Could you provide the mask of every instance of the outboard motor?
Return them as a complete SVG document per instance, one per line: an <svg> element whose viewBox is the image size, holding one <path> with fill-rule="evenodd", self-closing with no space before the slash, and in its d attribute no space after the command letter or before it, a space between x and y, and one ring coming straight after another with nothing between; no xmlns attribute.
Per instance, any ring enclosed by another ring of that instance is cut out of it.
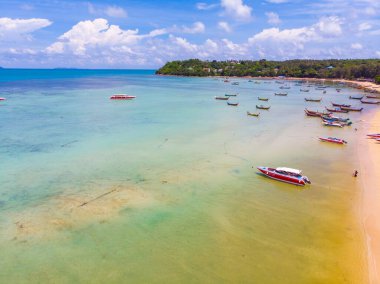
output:
<svg viewBox="0 0 380 284"><path fill-rule="evenodd" d="M309 177L304 176L303 179L306 183L311 184L311 181L307 178Z"/></svg>

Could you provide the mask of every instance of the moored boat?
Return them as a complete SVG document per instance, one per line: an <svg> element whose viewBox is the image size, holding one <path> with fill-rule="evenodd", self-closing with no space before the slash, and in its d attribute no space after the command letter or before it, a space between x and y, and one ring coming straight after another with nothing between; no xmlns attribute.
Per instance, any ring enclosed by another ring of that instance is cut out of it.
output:
<svg viewBox="0 0 380 284"><path fill-rule="evenodd" d="M345 104L331 103L333 106L338 107L351 107L351 105Z"/></svg>
<svg viewBox="0 0 380 284"><path fill-rule="evenodd" d="M270 108L270 106L256 105L257 110L258 109L269 110Z"/></svg>
<svg viewBox="0 0 380 284"><path fill-rule="evenodd" d="M352 99L360 100L364 97L362 96L349 96L350 99Z"/></svg>
<svg viewBox="0 0 380 284"><path fill-rule="evenodd" d="M307 89L300 89L301 92L309 92L311 90Z"/></svg>
<svg viewBox="0 0 380 284"><path fill-rule="evenodd" d="M307 116L318 117L327 116L331 115L331 112L323 112L313 111L306 109L304 110Z"/></svg>
<svg viewBox="0 0 380 284"><path fill-rule="evenodd" d="M286 96L289 94L285 93L275 93L276 96Z"/></svg>
<svg viewBox="0 0 380 284"><path fill-rule="evenodd" d="M348 126L352 125L352 122L348 120L349 121L341 121L328 118L326 118L322 117L322 121L328 123L337 123L341 125L342 127L344 126ZM328 126L336 126L334 125L325 125Z"/></svg>
<svg viewBox="0 0 380 284"><path fill-rule="evenodd" d="M287 183L293 184L295 185L304 186L308 183L309 184L311 183L309 179L305 176L301 175L302 171L300 170L284 167L273 168L267 167L257 167L257 168L261 173L270 178Z"/></svg>
<svg viewBox="0 0 380 284"><path fill-rule="evenodd" d="M225 94L226 97L231 97L232 96L236 97L238 94L237 93L235 94Z"/></svg>
<svg viewBox="0 0 380 284"><path fill-rule="evenodd" d="M132 96L124 94L115 94L111 96L110 99L113 100L130 100L136 98L136 96Z"/></svg>
<svg viewBox="0 0 380 284"><path fill-rule="evenodd" d="M239 82L233 82L232 85L239 85Z"/></svg>
<svg viewBox="0 0 380 284"><path fill-rule="evenodd" d="M356 111L360 112L364 109L362 108L348 107L342 106L341 109L349 111Z"/></svg>
<svg viewBox="0 0 380 284"><path fill-rule="evenodd" d="M218 100L227 100L230 98L227 96L228 97L224 96L226 97L215 96L215 99Z"/></svg>
<svg viewBox="0 0 380 284"><path fill-rule="evenodd" d="M324 121L321 123L325 126L338 127L342 128L344 126L340 123L338 122L334 122Z"/></svg>
<svg viewBox="0 0 380 284"><path fill-rule="evenodd" d="M330 115L328 116L322 116L320 117L325 120L336 121L343 122L347 122L351 119L347 118L344 118Z"/></svg>
<svg viewBox="0 0 380 284"><path fill-rule="evenodd" d="M327 111L332 112L347 113L349 112L346 110L344 110L339 107L331 108L325 107Z"/></svg>
<svg viewBox="0 0 380 284"><path fill-rule="evenodd" d="M344 140L339 138L331 137L323 138L325 137L319 137L319 140L323 142L327 142L339 144L347 144L347 141Z"/></svg>
<svg viewBox="0 0 380 284"><path fill-rule="evenodd" d="M227 102L228 105L233 106L237 106L240 104L237 102Z"/></svg>
<svg viewBox="0 0 380 284"><path fill-rule="evenodd" d="M267 101L270 99L268 98L264 98L258 97L258 100L263 101Z"/></svg>
<svg viewBox="0 0 380 284"><path fill-rule="evenodd" d="M247 111L247 115L250 116L252 116L259 117L260 113L254 113Z"/></svg>
<svg viewBox="0 0 380 284"><path fill-rule="evenodd" d="M368 137L372 139L375 139L380 138L380 133L376 133L374 134L367 134Z"/></svg>
<svg viewBox="0 0 380 284"><path fill-rule="evenodd" d="M380 104L380 101L374 101L362 100L361 98L361 103L366 104Z"/></svg>
<svg viewBox="0 0 380 284"><path fill-rule="evenodd" d="M305 98L305 101L312 102L321 102L322 98L318 99L309 98Z"/></svg>
<svg viewBox="0 0 380 284"><path fill-rule="evenodd" d="M380 96L372 95L366 95L366 98L373 99L380 99Z"/></svg>
<svg viewBox="0 0 380 284"><path fill-rule="evenodd" d="M6 100L6 98L0 97L0 101L2 101Z"/></svg>

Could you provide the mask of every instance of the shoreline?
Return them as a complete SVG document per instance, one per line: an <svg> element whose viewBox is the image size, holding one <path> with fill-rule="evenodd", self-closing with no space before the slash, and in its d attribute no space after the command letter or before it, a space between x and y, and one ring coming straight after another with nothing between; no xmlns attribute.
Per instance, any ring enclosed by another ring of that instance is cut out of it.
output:
<svg viewBox="0 0 380 284"><path fill-rule="evenodd" d="M350 87L361 90L367 92L380 94L380 85L373 82L362 81L358 81L345 79L323 78L312 78L290 77L281 78L277 77L267 77L245 76L240 77L238 76L192 76L174 75L158 74L154 75L163 76L182 77L187 78L185 77L194 78L225 78L244 79L267 80L275 80L298 81L304 81L319 82L342 83Z"/></svg>
<svg viewBox="0 0 380 284"><path fill-rule="evenodd" d="M368 273L369 283L380 283L380 219L377 217L380 216L380 182L380 166L378 163L378 159L380 156L380 150L379 143L372 139L367 139L363 136L363 141L359 142L357 153L359 157L359 185L361 190L360 211L360 215L361 223L364 235L368 265ZM366 117L369 119L365 121L364 130L368 133L378 132L380 128L380 111L376 111Z"/></svg>

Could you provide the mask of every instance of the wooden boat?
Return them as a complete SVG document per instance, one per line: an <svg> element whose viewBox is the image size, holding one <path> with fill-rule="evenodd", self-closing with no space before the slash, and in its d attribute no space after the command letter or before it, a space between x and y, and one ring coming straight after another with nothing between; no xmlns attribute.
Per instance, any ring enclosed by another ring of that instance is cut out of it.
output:
<svg viewBox="0 0 380 284"><path fill-rule="evenodd" d="M380 138L380 133L376 133L374 134L367 134L368 137L372 139L375 139Z"/></svg>
<svg viewBox="0 0 380 284"><path fill-rule="evenodd" d="M215 99L218 100L228 100L229 98L230 97L225 97L227 96L223 97L215 96Z"/></svg>
<svg viewBox="0 0 380 284"><path fill-rule="evenodd" d="M309 92L311 90L307 89L300 89L301 92Z"/></svg>
<svg viewBox="0 0 380 284"><path fill-rule="evenodd" d="M341 123L337 122L332 122L324 121L321 123L325 126L338 127L342 128L343 126Z"/></svg>
<svg viewBox="0 0 380 284"><path fill-rule="evenodd" d="M344 118L330 115L331 116L321 116L322 119L332 121L347 122L351 119L347 118Z"/></svg>
<svg viewBox="0 0 380 284"><path fill-rule="evenodd" d="M355 99L360 100L364 97L362 96L349 96L350 99Z"/></svg>
<svg viewBox="0 0 380 284"><path fill-rule="evenodd" d="M328 112L327 113L325 112L312 111L310 110L306 109L304 110L307 116L317 117L328 116L332 113Z"/></svg>
<svg viewBox="0 0 380 284"><path fill-rule="evenodd" d="M270 106L256 105L257 110L258 109L269 110L270 108Z"/></svg>
<svg viewBox="0 0 380 284"><path fill-rule="evenodd" d="M286 96L289 94L285 93L275 93L276 96Z"/></svg>
<svg viewBox="0 0 380 284"><path fill-rule="evenodd" d="M380 99L380 96L372 95L366 95L366 98L373 99Z"/></svg>
<svg viewBox="0 0 380 284"><path fill-rule="evenodd" d="M252 116L259 117L260 113L252 113L248 111L247 110L247 115L250 116Z"/></svg>
<svg viewBox="0 0 380 284"><path fill-rule="evenodd" d="M300 186L304 186L311 183L309 179L305 176L301 175L302 171L300 170L284 167L273 168L267 167L257 167L257 168L261 173L270 178L280 181Z"/></svg>
<svg viewBox="0 0 380 284"><path fill-rule="evenodd" d="M352 122L350 121L341 121L327 118L323 118L322 116L322 121L326 123L337 123L343 126L348 126L352 125Z"/></svg>
<svg viewBox="0 0 380 284"><path fill-rule="evenodd" d="M318 99L309 98L305 98L305 101L312 102L321 102L322 98Z"/></svg>
<svg viewBox="0 0 380 284"><path fill-rule="evenodd" d="M233 106L237 106L240 104L237 102L227 102L228 105Z"/></svg>
<svg viewBox="0 0 380 284"><path fill-rule="evenodd" d="M373 101L361 100L361 103L366 104L380 104L380 101Z"/></svg>
<svg viewBox="0 0 380 284"><path fill-rule="evenodd" d="M286 86L281 86L280 89L290 89L292 87Z"/></svg>
<svg viewBox="0 0 380 284"><path fill-rule="evenodd" d="M362 108L348 107L342 106L341 109L349 111L356 111L360 112L364 109Z"/></svg>
<svg viewBox="0 0 380 284"><path fill-rule="evenodd" d="M346 141L342 139L331 137L323 138L325 137L319 137L319 140L323 142L327 142L339 144L347 144L347 141Z"/></svg>
<svg viewBox="0 0 380 284"><path fill-rule="evenodd" d="M263 101L267 101L270 99L268 98L264 98L258 97L258 100Z"/></svg>
<svg viewBox="0 0 380 284"><path fill-rule="evenodd" d="M113 100L130 100L136 98L136 96L132 96L124 94L115 94L111 96L110 99Z"/></svg>
<svg viewBox="0 0 380 284"><path fill-rule="evenodd" d="M233 96L235 97L239 94L225 94L226 97L230 97Z"/></svg>
<svg viewBox="0 0 380 284"><path fill-rule="evenodd" d="M346 110L344 110L339 107L331 108L327 108L326 106L326 110L330 112L346 113L348 113L348 111Z"/></svg>
<svg viewBox="0 0 380 284"><path fill-rule="evenodd" d="M337 107L351 107L351 105L345 104L344 104L330 103L334 106Z"/></svg>

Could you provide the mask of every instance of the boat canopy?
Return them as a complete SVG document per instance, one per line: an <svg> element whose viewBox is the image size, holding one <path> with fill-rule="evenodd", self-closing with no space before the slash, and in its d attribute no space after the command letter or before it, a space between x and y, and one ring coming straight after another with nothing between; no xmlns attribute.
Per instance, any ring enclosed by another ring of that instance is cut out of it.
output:
<svg viewBox="0 0 380 284"><path fill-rule="evenodd" d="M275 169L278 171L282 171L289 172L295 174L300 175L302 171L297 169L295 169L284 167L279 167Z"/></svg>

